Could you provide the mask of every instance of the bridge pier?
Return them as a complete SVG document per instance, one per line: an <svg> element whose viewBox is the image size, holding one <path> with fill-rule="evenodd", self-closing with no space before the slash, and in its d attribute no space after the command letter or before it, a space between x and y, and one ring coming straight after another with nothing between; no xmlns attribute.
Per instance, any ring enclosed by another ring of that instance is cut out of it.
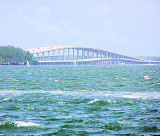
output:
<svg viewBox="0 0 160 136"><path fill-rule="evenodd" d="M92 50L92 58L94 58L94 50Z"/></svg>
<svg viewBox="0 0 160 136"><path fill-rule="evenodd" d="M87 59L89 59L89 48L87 51Z"/></svg>
<svg viewBox="0 0 160 136"><path fill-rule="evenodd" d="M70 52L69 51L70 49L68 47L68 60L70 60Z"/></svg>
<svg viewBox="0 0 160 136"><path fill-rule="evenodd" d="M39 60L39 53L37 53L37 60Z"/></svg>
<svg viewBox="0 0 160 136"><path fill-rule="evenodd" d="M65 49L63 49L63 60L65 60Z"/></svg>
<svg viewBox="0 0 160 136"><path fill-rule="evenodd" d="M55 51L53 51L53 60L55 60L55 55L54 57L55 53L54 55Z"/></svg>
<svg viewBox="0 0 160 136"><path fill-rule="evenodd" d="M44 60L44 51L43 53L43 62Z"/></svg>
<svg viewBox="0 0 160 136"><path fill-rule="evenodd" d="M77 59L79 59L79 49L77 49Z"/></svg>
<svg viewBox="0 0 160 136"><path fill-rule="evenodd" d="M50 60L49 51L48 52L48 60Z"/></svg>

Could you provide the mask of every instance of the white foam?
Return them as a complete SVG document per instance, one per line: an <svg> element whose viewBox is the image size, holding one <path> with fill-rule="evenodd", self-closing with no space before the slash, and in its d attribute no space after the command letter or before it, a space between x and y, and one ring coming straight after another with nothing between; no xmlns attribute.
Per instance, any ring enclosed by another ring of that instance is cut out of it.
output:
<svg viewBox="0 0 160 136"><path fill-rule="evenodd" d="M87 103L89 103L89 104L99 101L99 99L95 99L93 100Z"/></svg>
<svg viewBox="0 0 160 136"><path fill-rule="evenodd" d="M124 124L132 124L130 122L122 121L117 121L117 123Z"/></svg>
<svg viewBox="0 0 160 136"><path fill-rule="evenodd" d="M56 102L60 104L65 104L67 102L59 101L61 102Z"/></svg>
<svg viewBox="0 0 160 136"><path fill-rule="evenodd" d="M5 98L2 100L7 101L12 100L9 98Z"/></svg>
<svg viewBox="0 0 160 136"><path fill-rule="evenodd" d="M41 125L31 122L27 122L19 121L15 121L15 122L17 126L18 127L22 127L35 126L39 126Z"/></svg>
<svg viewBox="0 0 160 136"><path fill-rule="evenodd" d="M58 82L60 80L55 80L53 81Z"/></svg>
<svg viewBox="0 0 160 136"><path fill-rule="evenodd" d="M147 76L144 76L144 79L149 80L147 79L151 79Z"/></svg>
<svg viewBox="0 0 160 136"><path fill-rule="evenodd" d="M122 97L129 98L133 98L138 99L136 98L141 99L146 99L151 98L156 99L160 98L160 92L135 92L137 93L123 94Z"/></svg>

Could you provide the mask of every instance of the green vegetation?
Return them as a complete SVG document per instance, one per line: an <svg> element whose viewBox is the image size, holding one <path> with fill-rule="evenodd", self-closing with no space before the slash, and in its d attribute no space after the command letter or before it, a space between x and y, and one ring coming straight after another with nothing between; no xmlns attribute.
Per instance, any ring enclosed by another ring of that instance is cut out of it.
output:
<svg viewBox="0 0 160 136"><path fill-rule="evenodd" d="M142 56L138 57L146 60L159 61L160 61L160 56Z"/></svg>
<svg viewBox="0 0 160 136"><path fill-rule="evenodd" d="M25 64L27 60L33 64L33 63L37 63L36 62L32 60L32 56L33 58L32 54L31 54L28 52L21 50L23 49L12 47L14 46L1 46L0 49L0 64L5 65L20 65Z"/></svg>

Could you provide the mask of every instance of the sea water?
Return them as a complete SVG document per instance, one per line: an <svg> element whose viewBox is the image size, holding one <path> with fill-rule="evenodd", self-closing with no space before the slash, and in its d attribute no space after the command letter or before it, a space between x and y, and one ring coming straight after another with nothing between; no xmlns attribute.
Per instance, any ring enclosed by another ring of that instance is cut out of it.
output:
<svg viewBox="0 0 160 136"><path fill-rule="evenodd" d="M118 65L96 66L50 66L52 65L45 66L39 65L41 66L33 66L29 67L23 66L0 66L0 134L12 136L17 135L29 135L50 136L54 135L59 136L75 136L79 135L86 136L126 135L156 135L160 134L160 65Z"/></svg>

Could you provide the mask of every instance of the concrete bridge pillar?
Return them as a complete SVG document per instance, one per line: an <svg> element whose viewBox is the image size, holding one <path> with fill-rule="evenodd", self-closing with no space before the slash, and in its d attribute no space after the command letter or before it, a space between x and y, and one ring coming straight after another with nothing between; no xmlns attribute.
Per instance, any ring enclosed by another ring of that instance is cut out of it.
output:
<svg viewBox="0 0 160 136"><path fill-rule="evenodd" d="M77 50L77 59L79 59L79 47Z"/></svg>
<svg viewBox="0 0 160 136"><path fill-rule="evenodd" d="M44 60L44 52L42 53L43 55L43 62Z"/></svg>
<svg viewBox="0 0 160 136"><path fill-rule="evenodd" d="M113 58L113 54L111 52L111 58Z"/></svg>
<svg viewBox="0 0 160 136"><path fill-rule="evenodd" d="M53 51L53 60L55 60L55 57L54 52L56 51Z"/></svg>
<svg viewBox="0 0 160 136"><path fill-rule="evenodd" d="M87 49L87 59L89 59L89 49Z"/></svg>
<svg viewBox="0 0 160 136"><path fill-rule="evenodd" d="M50 52L48 50L48 60L50 60L50 53L49 55Z"/></svg>
<svg viewBox="0 0 160 136"><path fill-rule="evenodd" d="M99 58L99 51L97 51L97 58Z"/></svg>
<svg viewBox="0 0 160 136"><path fill-rule="evenodd" d="M74 51L74 47L73 50L73 60L75 60Z"/></svg>
<svg viewBox="0 0 160 136"><path fill-rule="evenodd" d="M104 58L104 52L102 50L102 58ZM103 62L104 62L104 61L103 60Z"/></svg>
<svg viewBox="0 0 160 136"><path fill-rule="evenodd" d="M84 49L82 49L82 59L84 59Z"/></svg>
<svg viewBox="0 0 160 136"><path fill-rule="evenodd" d="M63 60L65 60L65 49L63 49Z"/></svg>
<svg viewBox="0 0 160 136"><path fill-rule="evenodd" d="M94 50L92 50L92 58L94 58Z"/></svg>
<svg viewBox="0 0 160 136"><path fill-rule="evenodd" d="M117 54L116 53L116 58L119 59L119 55Z"/></svg>
<svg viewBox="0 0 160 136"><path fill-rule="evenodd" d="M60 50L58 50L58 60L60 60Z"/></svg>
<svg viewBox="0 0 160 136"><path fill-rule="evenodd" d="M105 58L107 58L107 52L105 52Z"/></svg>
<svg viewBox="0 0 160 136"><path fill-rule="evenodd" d="M68 60L70 60L70 56L69 47L68 50Z"/></svg>
<svg viewBox="0 0 160 136"><path fill-rule="evenodd" d="M110 58L110 53L108 51L108 58Z"/></svg>
<svg viewBox="0 0 160 136"><path fill-rule="evenodd" d="M83 59L85 59L85 48L83 51Z"/></svg>
<svg viewBox="0 0 160 136"><path fill-rule="evenodd" d="M116 58L115 57L113 53L111 54L112 58Z"/></svg>

